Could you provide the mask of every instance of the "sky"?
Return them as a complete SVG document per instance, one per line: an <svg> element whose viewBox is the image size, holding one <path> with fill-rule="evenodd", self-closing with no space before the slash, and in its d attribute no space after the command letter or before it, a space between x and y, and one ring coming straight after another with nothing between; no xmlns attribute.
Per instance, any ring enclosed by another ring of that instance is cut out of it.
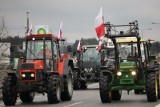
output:
<svg viewBox="0 0 160 107"><path fill-rule="evenodd" d="M29 12L29 16L30 20L33 26L38 25L49 25L50 30L53 34L57 35L59 30L60 22L63 21L63 26L62 30L63 34L63 37L67 37L69 42L73 42L78 39L79 40L82 38L97 38L95 30L95 19L99 12L102 5L103 9L104 22L109 22L113 24L127 24L137 19L139 23L140 35L145 39L149 39L147 38L154 39L160 42L160 24L153 24L151 22L160 23L160 0L0 0L0 18L5 15L5 27L7 28L9 34L13 36L18 35L25 36L26 18L26 12ZM0 27L3 25L0 19ZM13 29L17 27L19 29ZM152 30L146 30L150 28ZM141 34L143 30L143 35Z"/></svg>

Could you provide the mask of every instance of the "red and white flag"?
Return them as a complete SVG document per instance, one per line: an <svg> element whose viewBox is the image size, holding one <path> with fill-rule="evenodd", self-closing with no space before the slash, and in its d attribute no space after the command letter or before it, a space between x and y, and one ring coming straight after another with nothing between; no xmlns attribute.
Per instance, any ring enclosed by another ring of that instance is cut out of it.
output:
<svg viewBox="0 0 160 107"><path fill-rule="evenodd" d="M103 43L101 39L99 40L98 51L100 52L102 44Z"/></svg>
<svg viewBox="0 0 160 107"><path fill-rule="evenodd" d="M80 40L77 46L77 51L80 51L81 53L82 49L81 47L81 43Z"/></svg>
<svg viewBox="0 0 160 107"><path fill-rule="evenodd" d="M58 38L61 39L62 37L62 30L63 22L61 20L60 27L58 35Z"/></svg>
<svg viewBox="0 0 160 107"><path fill-rule="evenodd" d="M27 35L31 35L32 33L32 22L30 25L29 32L28 30Z"/></svg>
<svg viewBox="0 0 160 107"><path fill-rule="evenodd" d="M95 20L95 28L97 35L98 38L101 38L104 34L105 36L105 29L104 22L104 18L102 12L102 8L101 6L100 11Z"/></svg>

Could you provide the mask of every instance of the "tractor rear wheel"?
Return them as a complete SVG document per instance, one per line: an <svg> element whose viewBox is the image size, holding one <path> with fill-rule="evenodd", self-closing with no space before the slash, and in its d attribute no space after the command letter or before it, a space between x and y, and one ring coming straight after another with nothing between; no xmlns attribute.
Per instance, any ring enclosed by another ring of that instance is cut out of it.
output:
<svg viewBox="0 0 160 107"><path fill-rule="evenodd" d="M59 81L58 76L54 75L55 76L52 76L49 78L48 85L47 98L48 96L48 103L52 104L53 103L59 103L60 99L61 90L60 86L60 82Z"/></svg>
<svg viewBox="0 0 160 107"><path fill-rule="evenodd" d="M16 80L17 82L16 77L7 76L9 77L5 77L4 80L2 89L3 101L5 105L10 106L15 105L17 99L16 84Z"/></svg>
<svg viewBox="0 0 160 107"><path fill-rule="evenodd" d="M112 93L112 100L117 101L121 99L122 91L120 90L113 90Z"/></svg>
<svg viewBox="0 0 160 107"><path fill-rule="evenodd" d="M149 72L148 74L147 72L146 79L146 90L147 98L148 102L156 102L158 98L158 84L157 77L155 72Z"/></svg>
<svg viewBox="0 0 160 107"><path fill-rule="evenodd" d="M76 90L80 89L81 85L79 78L78 71L79 70L73 72L73 88Z"/></svg>
<svg viewBox="0 0 160 107"><path fill-rule="evenodd" d="M111 78L109 74L105 74L102 72L100 72L100 76L99 85L100 96L102 103L110 103L112 99L111 90L110 84Z"/></svg>
<svg viewBox="0 0 160 107"><path fill-rule="evenodd" d="M71 67L69 65L68 70L68 74L65 78L64 76L64 91L61 92L61 100L64 101L68 101L72 99L73 91L73 84L72 71Z"/></svg>
<svg viewBox="0 0 160 107"><path fill-rule="evenodd" d="M24 92L20 94L20 98L23 103L28 103L33 101L34 97L34 93L26 92Z"/></svg>

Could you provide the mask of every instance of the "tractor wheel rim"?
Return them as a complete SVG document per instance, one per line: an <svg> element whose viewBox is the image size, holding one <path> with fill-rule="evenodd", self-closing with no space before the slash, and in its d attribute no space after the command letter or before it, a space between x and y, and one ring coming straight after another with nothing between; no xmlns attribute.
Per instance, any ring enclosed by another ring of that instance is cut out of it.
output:
<svg viewBox="0 0 160 107"><path fill-rule="evenodd" d="M68 77L68 90L71 95L73 92L72 80L71 73Z"/></svg>
<svg viewBox="0 0 160 107"><path fill-rule="evenodd" d="M61 84L57 83L56 92L57 98L59 101L60 97L60 93L61 93L60 89L60 85Z"/></svg>
<svg viewBox="0 0 160 107"><path fill-rule="evenodd" d="M156 97L158 94L158 82L159 81L155 80L155 87Z"/></svg>

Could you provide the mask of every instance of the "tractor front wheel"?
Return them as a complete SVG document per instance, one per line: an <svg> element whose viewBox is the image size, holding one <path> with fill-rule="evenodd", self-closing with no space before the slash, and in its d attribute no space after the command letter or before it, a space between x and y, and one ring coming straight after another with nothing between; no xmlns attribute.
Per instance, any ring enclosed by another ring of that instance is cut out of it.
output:
<svg viewBox="0 0 160 107"><path fill-rule="evenodd" d="M100 76L99 85L100 96L102 103L110 103L112 99L111 90L110 84L111 78L109 74L106 74L102 72L100 72Z"/></svg>
<svg viewBox="0 0 160 107"><path fill-rule="evenodd" d="M117 101L121 99L122 91L120 90L113 90L112 93L112 100Z"/></svg>
<svg viewBox="0 0 160 107"><path fill-rule="evenodd" d="M7 76L9 77L5 77L4 80L2 88L3 101L5 105L10 106L15 105L17 99L16 84L16 80L17 82L16 77Z"/></svg>
<svg viewBox="0 0 160 107"><path fill-rule="evenodd" d="M34 97L34 93L26 92L24 92L20 94L20 98L23 103L28 103L33 101Z"/></svg>
<svg viewBox="0 0 160 107"><path fill-rule="evenodd" d="M80 89L81 85L79 78L78 71L79 70L73 72L73 81L74 79L73 86L75 90L76 90Z"/></svg>
<svg viewBox="0 0 160 107"><path fill-rule="evenodd" d="M146 90L147 98L148 102L156 102L158 98L158 84L157 77L155 72L149 72L148 74L147 72L146 79Z"/></svg>

